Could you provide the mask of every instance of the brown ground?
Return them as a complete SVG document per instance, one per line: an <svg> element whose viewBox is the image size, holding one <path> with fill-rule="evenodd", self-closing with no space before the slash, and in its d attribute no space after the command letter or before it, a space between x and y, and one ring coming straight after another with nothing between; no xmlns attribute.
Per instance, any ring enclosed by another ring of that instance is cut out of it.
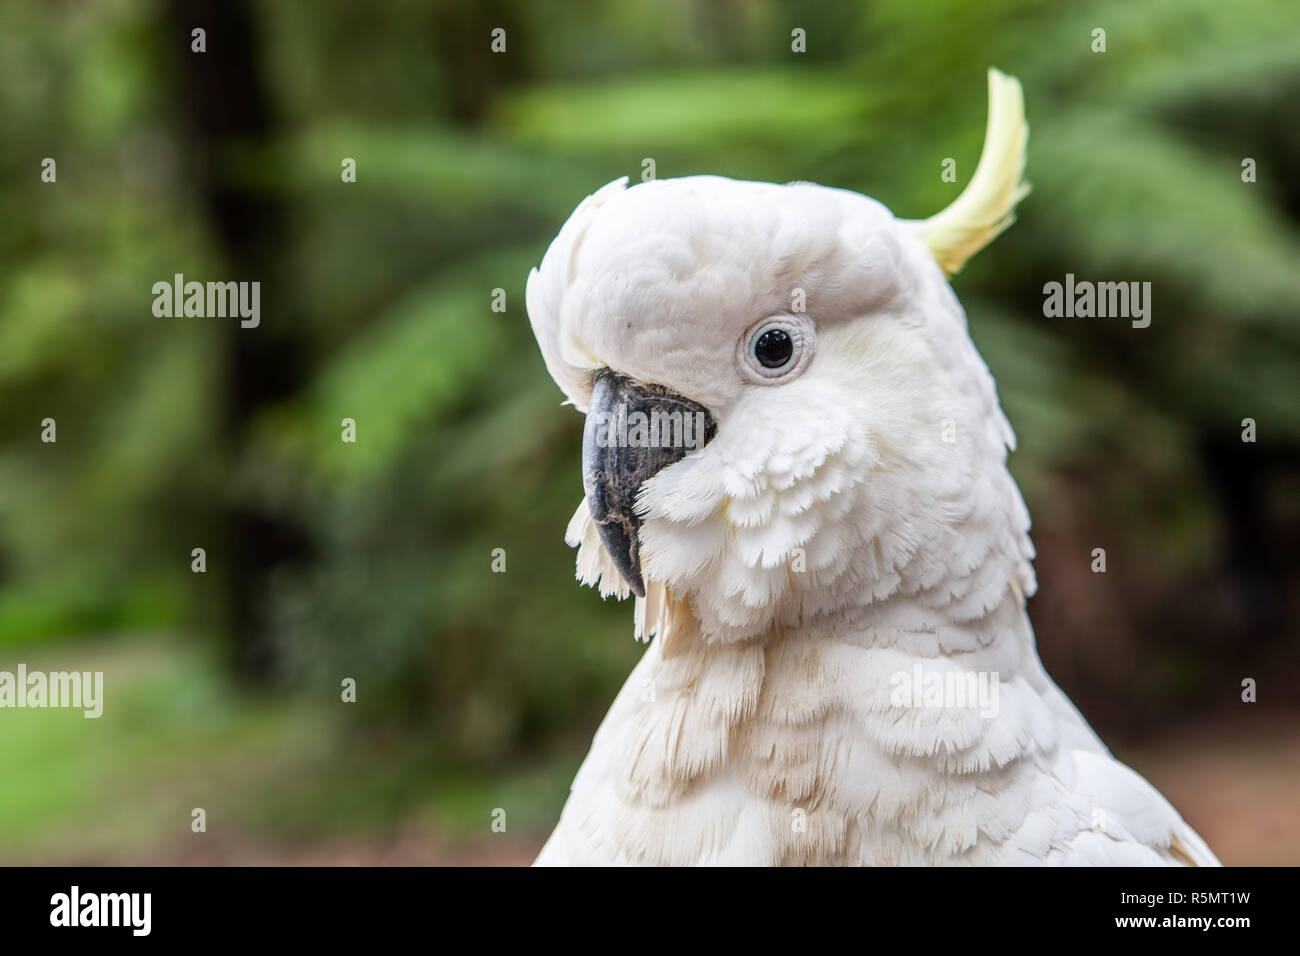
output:
<svg viewBox="0 0 1300 956"><path fill-rule="evenodd" d="M1204 838L1225 865L1300 865L1300 714L1282 712L1261 732L1256 726L1264 721L1233 720L1202 724L1131 748L1115 747L1116 754L1138 770L1160 790Z"/></svg>

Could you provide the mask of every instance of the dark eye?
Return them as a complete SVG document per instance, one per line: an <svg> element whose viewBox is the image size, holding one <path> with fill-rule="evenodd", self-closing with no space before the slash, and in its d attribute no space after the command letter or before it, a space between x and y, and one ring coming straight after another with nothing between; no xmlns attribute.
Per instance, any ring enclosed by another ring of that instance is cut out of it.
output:
<svg viewBox="0 0 1300 956"><path fill-rule="evenodd" d="M794 352L794 342L787 331L777 328L772 328L761 332L755 339L753 347L754 355L763 366L770 369L778 369L790 362Z"/></svg>
<svg viewBox="0 0 1300 956"><path fill-rule="evenodd" d="M812 321L805 312L770 315L753 323L735 340L737 366L743 378L755 385L777 385L787 383L800 376L807 367L815 350L816 330Z"/></svg>

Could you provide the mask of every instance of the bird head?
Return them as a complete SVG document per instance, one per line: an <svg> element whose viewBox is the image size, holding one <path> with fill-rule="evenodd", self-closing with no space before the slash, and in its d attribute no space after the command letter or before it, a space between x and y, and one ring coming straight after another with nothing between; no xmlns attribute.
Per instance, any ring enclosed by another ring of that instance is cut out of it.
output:
<svg viewBox="0 0 1300 956"><path fill-rule="evenodd" d="M881 203L853 192L805 183L779 185L701 176L640 183L612 182L581 202L528 279L526 307L547 368L570 402L587 415L583 444L583 499L567 536L579 549L579 577L607 594L686 604L711 639L738 640L886 599L901 588L938 587L947 566L979 563L971 548L1008 548L1027 564L1024 527L969 543L970 523L1028 526L1005 466L1006 449L1013 439L947 278L1010 223L1015 205L1028 189L1022 181L1027 132L1019 83L990 70L990 114L984 150L970 184L946 210L924 221L899 220Z"/></svg>

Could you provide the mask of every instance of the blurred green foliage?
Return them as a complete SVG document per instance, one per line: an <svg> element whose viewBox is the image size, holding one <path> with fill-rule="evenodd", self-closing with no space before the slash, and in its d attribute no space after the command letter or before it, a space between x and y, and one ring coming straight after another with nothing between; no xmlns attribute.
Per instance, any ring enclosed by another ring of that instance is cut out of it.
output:
<svg viewBox="0 0 1300 956"><path fill-rule="evenodd" d="M452 4L448 2L185 4L105 2L0 5L0 261L0 649L7 658L36 642L144 630L267 644L265 679L319 700L336 699L341 676L359 680L354 727L415 726L447 759L484 766L589 730L636 657L630 610L577 590L562 532L580 496L580 420L547 377L523 313L524 280L567 215L586 194L654 158L659 178L701 173L777 181L808 180L864 191L908 218L929 215L954 198L973 170L983 137L985 68L993 64L1023 80L1032 132L1028 175L1035 187L1015 226L954 281L1021 441L1012 463L1039 524L1043 579L1064 581L1098 540L1131 569L1120 623L1078 611L1095 593L1057 591L1045 646L1091 648L1157 621L1200 687L1219 648L1211 632L1243 617L1198 582L1249 579L1251 600L1287 602L1296 569L1282 539L1265 538L1264 565L1233 566L1233 540L1249 540L1259 516L1236 514L1218 462L1248 416L1260 423L1246 482L1269 529L1294 529L1300 333L1300 6L1260 0L1065 4L1019 0L824 4L794 0ZM1153 282L1153 327L1041 318L1041 285L1065 275ZM241 331L232 320L154 318L151 285L178 273L201 279L264 280L262 328ZM199 57L231 58L235 26L260 54L224 64L264 93L270 117L195 147L194 112L237 121L245 101L186 83ZM231 351L254 335L281 342L295 369L288 388L231 411ZM292 559L252 554L255 588L230 590L232 513L290 529L302 543ZM274 206L282 229L256 247L214 220L213 199L236 194L252 216ZM238 600L254 601L266 633L231 634ZM189 27L208 25L208 53L189 53ZM190 573L193 547L208 548L208 574ZM492 27L508 29L507 54L489 52ZM492 548L507 549L508 573L489 573ZM791 28L807 30L808 53L790 53ZM341 158L357 159L357 183L340 182ZM357 420L357 445L339 441L344 417ZM57 419L58 444L39 441L45 417ZM40 182L45 156L57 159L57 184ZM1258 161L1258 183L1241 182L1245 156ZM944 158L957 159L958 183L939 179ZM1096 26L1107 29L1107 52L1089 50ZM507 312L490 310L495 288L506 290Z"/></svg>

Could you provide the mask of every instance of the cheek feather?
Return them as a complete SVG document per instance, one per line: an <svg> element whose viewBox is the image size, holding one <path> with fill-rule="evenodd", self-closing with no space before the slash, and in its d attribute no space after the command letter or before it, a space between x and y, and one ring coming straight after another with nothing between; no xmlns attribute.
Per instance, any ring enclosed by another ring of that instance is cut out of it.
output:
<svg viewBox="0 0 1300 956"><path fill-rule="evenodd" d="M912 326L883 319L834 330L825 339L818 363L801 379L781 388L749 388L720 424L719 435L697 460L679 463L648 482L641 498L647 517L642 530L647 576L667 582L689 604L711 639L743 639L806 616L884 600L905 586L905 575L922 589L957 568L968 589L936 600L964 616L969 608L984 612L997 592L997 581L969 577L981 558L967 554L951 529L989 517L980 503L1000 499L966 459L972 445L948 446L941 441L942 423L954 400L930 349ZM928 542L951 540L940 555L918 558Z"/></svg>

